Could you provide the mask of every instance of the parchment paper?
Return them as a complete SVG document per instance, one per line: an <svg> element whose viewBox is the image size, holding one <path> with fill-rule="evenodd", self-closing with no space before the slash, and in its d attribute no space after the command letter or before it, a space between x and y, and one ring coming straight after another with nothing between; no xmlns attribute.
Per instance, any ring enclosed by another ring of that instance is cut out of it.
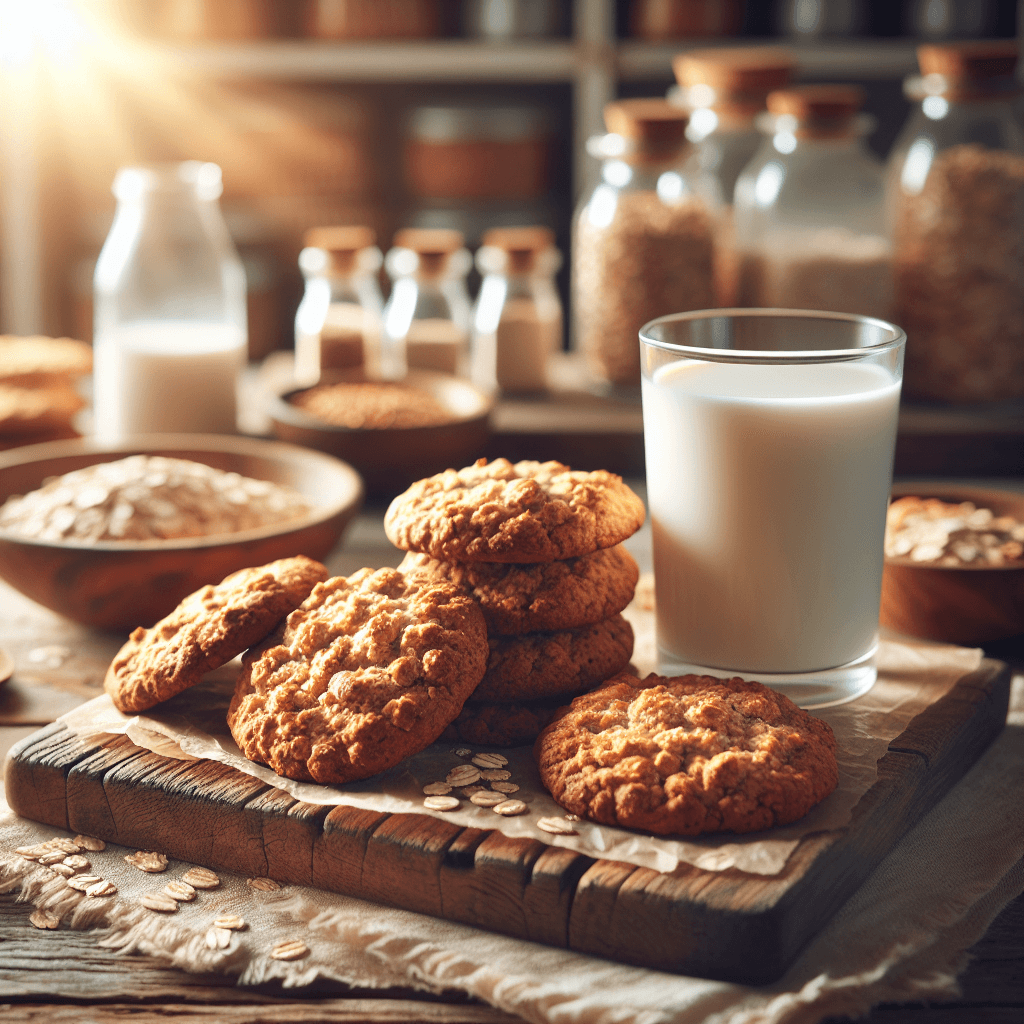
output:
<svg viewBox="0 0 1024 1024"><path fill-rule="evenodd" d="M734 868L763 876L780 873L792 851L804 835L845 827L854 806L877 778L877 761L912 718L980 664L982 651L895 637L883 637L878 654L879 680L871 691L852 703L818 712L833 728L838 743L839 785L834 792L800 821L788 826L746 836L721 835L683 839L655 837L583 821L574 823L578 836L555 836L537 828L540 817L565 815L541 785L530 747L502 749L519 792L513 794L530 805L527 814L508 818L465 801L453 812L431 811L423 806L422 786L443 779L450 769L465 760L454 753L466 744L437 743L388 771L356 784L330 786L289 780L245 759L229 734L224 720L238 663L211 673L203 683L144 715L128 716L119 713L105 694L64 715L59 721L82 738L123 734L139 746L173 759L214 759L307 802L400 813L429 814L464 826L498 830L508 836L529 836L597 858L610 858L669 873L685 863L707 870ZM626 611L637 637L633 663L641 676L654 669L654 614L635 603Z"/></svg>

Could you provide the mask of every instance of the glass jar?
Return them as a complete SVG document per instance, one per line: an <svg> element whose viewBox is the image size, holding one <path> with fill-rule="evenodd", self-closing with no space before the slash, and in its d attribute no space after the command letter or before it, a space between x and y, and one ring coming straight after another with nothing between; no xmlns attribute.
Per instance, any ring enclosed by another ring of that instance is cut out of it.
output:
<svg viewBox="0 0 1024 1024"><path fill-rule="evenodd" d="M695 146L700 167L717 180L723 201L715 237L715 280L717 304L726 307L735 306L737 267L733 235L732 206L736 180L761 145L762 136L755 123L756 116L764 111L768 93L787 86L796 64L792 54L783 48L768 47L724 48L688 51L675 57L674 68L679 85L669 91L669 99L691 113L686 135Z"/></svg>
<svg viewBox="0 0 1024 1024"><path fill-rule="evenodd" d="M510 393L543 391L547 385L547 367L552 354L561 347L563 323L562 308L553 277L561 266L561 255L554 246L554 233L545 227L494 228L484 235L483 244L476 254L476 266L483 278L474 313L472 380L482 389Z"/></svg>
<svg viewBox="0 0 1024 1024"><path fill-rule="evenodd" d="M888 193L895 248L896 318L908 335L904 391L909 397L955 403L991 402L1024 398L1024 140L1012 106L1020 91L1014 77L1018 44L1006 41L968 44L921 45L917 51L922 77L908 80L906 92L920 103L896 143L889 162Z"/></svg>
<svg viewBox="0 0 1024 1024"><path fill-rule="evenodd" d="M859 114L864 92L857 86L815 85L772 92L767 99L768 113L759 118L767 138L736 184L734 211L735 235L739 261L738 302L740 306L822 310L889 319L892 308L892 251L885 224L883 165L864 147L863 139L874 123L871 118Z"/></svg>
<svg viewBox="0 0 1024 1024"><path fill-rule="evenodd" d="M383 302L377 277L383 258L372 229L363 226L313 228L305 234L306 247L300 253L299 264L306 281L305 292L295 317L295 379L299 385L312 386L332 371L362 369L373 379L381 376L381 333Z"/></svg>
<svg viewBox="0 0 1024 1024"><path fill-rule="evenodd" d="M234 432L236 428L236 380L245 360L247 334L245 273L220 211L221 173L217 164L194 162L122 168L112 185L118 204L114 220L97 262L94 277L94 396L95 432L102 440L117 440L140 432Z"/></svg>
<svg viewBox="0 0 1024 1024"><path fill-rule="evenodd" d="M472 257L464 247L462 233L453 230L408 228L398 232L384 263L392 282L392 290L384 311L383 377L394 379L403 376L407 369L427 369L467 377L470 372L469 342L473 312L465 278L472 265Z"/></svg>
<svg viewBox="0 0 1024 1024"><path fill-rule="evenodd" d="M714 305L713 268L713 222L719 203L716 183L687 157L693 153L685 137L688 114L663 99L618 100L605 106L605 120L610 134L590 139L588 151L602 160L601 181L577 212L574 226L572 296L575 346L583 352L592 373L601 381L634 388L640 384L639 329L645 322L667 313L709 308Z"/></svg>

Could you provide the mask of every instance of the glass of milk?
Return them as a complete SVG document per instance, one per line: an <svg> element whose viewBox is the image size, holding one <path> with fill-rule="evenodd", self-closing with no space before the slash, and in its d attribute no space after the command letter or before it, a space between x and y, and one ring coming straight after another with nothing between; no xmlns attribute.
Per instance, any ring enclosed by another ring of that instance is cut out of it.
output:
<svg viewBox="0 0 1024 1024"><path fill-rule="evenodd" d="M94 431L100 440L115 441L141 432L236 432L236 382L245 360L247 337L245 273L220 211L221 171L214 163L189 162L121 168L112 187L118 202L114 220L96 265L94 280Z"/></svg>
<svg viewBox="0 0 1024 1024"><path fill-rule="evenodd" d="M640 331L643 406L649 504L653 538L659 663L666 674L742 675L783 691L802 707L820 708L849 701L866 692L874 683L885 520L891 482L906 335L900 328L880 320L849 314L797 310L731 309L674 314L649 322Z"/></svg>

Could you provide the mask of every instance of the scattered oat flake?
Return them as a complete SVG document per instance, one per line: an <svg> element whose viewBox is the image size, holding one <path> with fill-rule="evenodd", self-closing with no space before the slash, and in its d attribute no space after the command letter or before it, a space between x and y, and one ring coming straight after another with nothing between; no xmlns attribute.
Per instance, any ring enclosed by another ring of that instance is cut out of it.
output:
<svg viewBox="0 0 1024 1024"><path fill-rule="evenodd" d="M205 944L210 950L219 949L225 949L230 945L231 939L231 931L227 929L214 926L208 929L205 935Z"/></svg>
<svg viewBox="0 0 1024 1024"><path fill-rule="evenodd" d="M58 928L60 921L59 917L47 910L41 909L36 909L29 917L29 921L35 928L43 930L52 930Z"/></svg>
<svg viewBox="0 0 1024 1024"><path fill-rule="evenodd" d="M246 929L247 925L243 918L236 915L226 914L217 917L214 921L214 926L220 929L229 930L242 930Z"/></svg>
<svg viewBox="0 0 1024 1024"><path fill-rule="evenodd" d="M91 862L85 857L79 854L72 854L64 858L63 864L70 868L75 872L82 872L88 870L91 866Z"/></svg>
<svg viewBox="0 0 1024 1024"><path fill-rule="evenodd" d="M476 765L484 769L494 769L501 768L508 764L508 759L501 754L485 752L474 755L471 761Z"/></svg>
<svg viewBox="0 0 1024 1024"><path fill-rule="evenodd" d="M68 879L66 883L69 888L79 891L86 892L90 886L103 881L100 876L90 875L77 875Z"/></svg>
<svg viewBox="0 0 1024 1024"><path fill-rule="evenodd" d="M439 811L455 810L460 804L460 800L452 796L437 795L426 797L423 803L426 808Z"/></svg>
<svg viewBox="0 0 1024 1024"><path fill-rule="evenodd" d="M464 797L470 798L475 794L482 792L489 792L490 790L487 786L479 785L471 785L462 788L461 792Z"/></svg>
<svg viewBox="0 0 1024 1024"><path fill-rule="evenodd" d="M466 748L459 748L454 751L456 756L463 757L471 757L473 753L472 749Z"/></svg>
<svg viewBox="0 0 1024 1024"><path fill-rule="evenodd" d="M50 865L50 870L65 878L73 877L76 873L74 868L64 863L59 863Z"/></svg>
<svg viewBox="0 0 1024 1024"><path fill-rule="evenodd" d="M473 765L459 765L448 772L445 782L452 786L459 787L472 784L478 781L481 777L479 768Z"/></svg>
<svg viewBox="0 0 1024 1024"><path fill-rule="evenodd" d="M538 820L537 825L543 831L554 834L569 835L577 835L578 833L571 823L561 818L551 817L543 817Z"/></svg>
<svg viewBox="0 0 1024 1024"><path fill-rule="evenodd" d="M170 896L163 893L158 892L144 894L139 897L140 904L150 910L163 913L172 913L177 911L178 907L178 901Z"/></svg>
<svg viewBox="0 0 1024 1024"><path fill-rule="evenodd" d="M493 768L481 771L481 778L488 781L501 781L511 779L511 773L508 769Z"/></svg>
<svg viewBox="0 0 1024 1024"><path fill-rule="evenodd" d="M493 811L504 816L516 816L522 814L527 810L527 806L523 801L516 799L512 799L501 802L492 808Z"/></svg>
<svg viewBox="0 0 1024 1024"><path fill-rule="evenodd" d="M77 843L73 840L63 837L58 837L40 844L46 851L60 851L66 854L73 854L78 853L80 849Z"/></svg>
<svg viewBox="0 0 1024 1024"><path fill-rule="evenodd" d="M104 897L111 896L117 893L117 886L108 880L101 880L91 885L85 889L86 895L90 897Z"/></svg>
<svg viewBox="0 0 1024 1024"><path fill-rule="evenodd" d="M203 867L192 867L183 874L181 880L197 889L212 889L220 886L220 877L213 871Z"/></svg>
<svg viewBox="0 0 1024 1024"><path fill-rule="evenodd" d="M471 802L477 806L486 807L492 807L503 802L507 799L504 794L487 790L483 790L472 795Z"/></svg>
<svg viewBox="0 0 1024 1024"><path fill-rule="evenodd" d="M433 782L424 786L422 791L425 795L430 796L446 795L451 792L452 786L445 782Z"/></svg>
<svg viewBox="0 0 1024 1024"><path fill-rule="evenodd" d="M127 855L123 858L127 863L147 873L159 873L165 871L168 865L168 860L166 856L160 853L152 851L138 851L134 854Z"/></svg>
<svg viewBox="0 0 1024 1024"><path fill-rule="evenodd" d="M67 854L59 850L55 850L44 853L36 859L40 864L48 866L63 862Z"/></svg>
<svg viewBox="0 0 1024 1024"><path fill-rule="evenodd" d="M36 860L47 852L40 844L35 846L25 846L17 848L14 852L25 859L32 860Z"/></svg>
<svg viewBox="0 0 1024 1024"><path fill-rule="evenodd" d="M302 942L298 940L293 940L280 943L273 947L269 954L272 959L287 961L301 959L307 955L309 951L308 947Z"/></svg>
<svg viewBox="0 0 1024 1024"><path fill-rule="evenodd" d="M493 790L506 794L517 792L520 788L518 784L507 782L496 781L491 784Z"/></svg>
<svg viewBox="0 0 1024 1024"><path fill-rule="evenodd" d="M571 822L578 822L581 820L580 816L572 813L568 813L564 815L565 820Z"/></svg>
<svg viewBox="0 0 1024 1024"><path fill-rule="evenodd" d="M265 877L256 877L248 879L246 884L251 888L257 891L267 892L281 890L281 885L272 879Z"/></svg>
<svg viewBox="0 0 1024 1024"><path fill-rule="evenodd" d="M102 852L106 847L106 843L100 839L81 835L77 835L73 841L80 849L92 852Z"/></svg>
<svg viewBox="0 0 1024 1024"><path fill-rule="evenodd" d="M180 880L171 880L164 888L162 892L169 897L177 901L184 902L190 902L196 898L196 889L191 885Z"/></svg>

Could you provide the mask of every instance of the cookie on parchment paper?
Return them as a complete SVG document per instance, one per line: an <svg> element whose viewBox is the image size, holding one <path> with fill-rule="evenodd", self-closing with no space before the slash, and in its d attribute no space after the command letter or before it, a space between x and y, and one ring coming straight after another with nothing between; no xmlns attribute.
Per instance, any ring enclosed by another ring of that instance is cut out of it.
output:
<svg viewBox="0 0 1024 1024"><path fill-rule="evenodd" d="M248 759L268 765L281 776L327 783L342 783L372 776L430 745L456 717L484 674L488 649L485 623L478 605L451 583L430 581L392 569L363 569L349 577L336 577L319 586L273 635L245 656L228 715L229 730Z"/></svg>
<svg viewBox="0 0 1024 1024"><path fill-rule="evenodd" d="M484 678L473 693L473 700L496 703L551 699L568 699L625 669L633 653L634 637L632 627L621 614L579 629L526 634L520 637L489 637L490 654Z"/></svg>
<svg viewBox="0 0 1024 1024"><path fill-rule="evenodd" d="M838 781L835 740L828 724L800 709L786 697L755 682L699 676L663 677L652 674L641 680L624 672L599 688L574 700L539 736L534 747L542 781L556 801L568 811L597 822L662 834L693 835L706 832L750 832L796 821L833 791Z"/></svg>
<svg viewBox="0 0 1024 1024"><path fill-rule="evenodd" d="M633 534L643 524L645 513L642 501L618 476L604 471L574 471L560 463L479 459L473 466L444 472L419 481L393 500L385 516L386 535L397 547L453 562L548 562L573 558L616 545Z"/></svg>
<svg viewBox="0 0 1024 1024"><path fill-rule="evenodd" d="M150 628L137 628L110 664L103 685L119 710L129 714L146 710L198 683L205 674L225 664L268 635L283 618L301 604L317 584L329 575L323 565L303 555L232 573L219 584L206 586L185 598L174 611Z"/></svg>
<svg viewBox="0 0 1024 1024"><path fill-rule="evenodd" d="M543 728L550 722L564 702L556 700L509 703L492 703L471 701L466 703L458 716L445 730L440 738L447 741L467 743L482 746L518 746L533 743Z"/></svg>
<svg viewBox="0 0 1024 1024"><path fill-rule="evenodd" d="M464 587L480 604L487 622L489 635L518 635L540 631L570 629L602 621L622 611L631 601L639 576L637 564L623 546L617 546L563 561L521 564L477 562L469 563L443 562L423 554L409 552L398 568L405 572L424 572L432 578L449 580Z"/></svg>

